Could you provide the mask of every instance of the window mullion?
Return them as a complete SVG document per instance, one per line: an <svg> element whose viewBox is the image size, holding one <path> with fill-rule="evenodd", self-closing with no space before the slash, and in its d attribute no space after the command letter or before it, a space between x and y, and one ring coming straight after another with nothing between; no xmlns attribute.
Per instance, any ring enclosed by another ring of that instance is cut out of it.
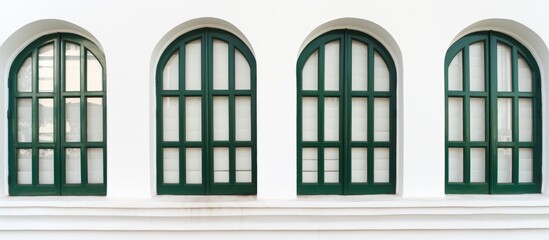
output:
<svg viewBox="0 0 549 240"><path fill-rule="evenodd" d="M368 76L367 91L368 91L367 114L368 121L367 128L367 184L372 185L374 182L374 93L375 70L374 61L374 48L372 44L368 44L367 60Z"/></svg>
<svg viewBox="0 0 549 240"><path fill-rule="evenodd" d="M87 97L85 96L86 84L86 54L85 47L79 44L80 48L80 95L80 99L81 111L80 110L81 137L81 186L87 185L87 171L88 173L87 164L87 140L88 142L87 133L87 127L88 123L87 114Z"/></svg>
<svg viewBox="0 0 549 240"><path fill-rule="evenodd" d="M203 169L203 173L204 194L210 194L210 187L213 180L213 163L210 163L213 155L213 149L212 145L213 139L213 133L211 130L213 127L213 104L212 96L211 92L213 88L213 40L209 33L209 28L203 31L201 49L202 47L202 56L206 56L201 58L202 77L203 101L203 111L204 113L202 122L203 126L203 143L204 143L202 155Z"/></svg>
<svg viewBox="0 0 549 240"><path fill-rule="evenodd" d="M229 184L234 185L236 181L235 180L236 170L235 165L235 156L236 152L235 145L236 140L235 135L235 107L236 109L235 100L235 72L234 45L228 41L228 58L229 67L228 65L229 73L228 77L229 85L229 132Z"/></svg>
<svg viewBox="0 0 549 240"><path fill-rule="evenodd" d="M185 42L181 42L178 47L178 80L179 112L179 176L179 185L186 185L186 147L186 138L185 134L186 130L186 118L185 109L186 111L185 100L186 95L185 88L186 88L185 83L185 60Z"/></svg>
<svg viewBox="0 0 549 240"><path fill-rule="evenodd" d="M465 145L463 151L463 180L465 184L470 184L470 149L470 145L471 141L470 134L471 131L470 126L470 91L471 93L470 84L470 62L469 45L466 45L463 50L463 85L463 89L465 93L463 100L463 138Z"/></svg>
<svg viewBox="0 0 549 240"><path fill-rule="evenodd" d="M351 110L352 96L352 67L351 69L352 61L351 57L352 55L352 39L346 30L343 43L344 50L342 56L343 61L340 67L340 72L343 73L343 82L340 86L342 93L342 98L343 105L341 117L340 125L343 125L341 132L343 136L341 139L343 147L340 151L340 183L343 187L343 194L350 194L350 187L352 179L351 152L351 134L352 114Z"/></svg>
<svg viewBox="0 0 549 240"><path fill-rule="evenodd" d="M519 180L519 148L518 126L519 120L518 109L519 103L518 92L518 57L517 48L513 46L512 51L511 60L512 58L511 65L512 69L511 70L512 76L511 80L512 84L512 91L514 96L512 98L512 140L513 144L512 165L512 183L518 186Z"/></svg>
<svg viewBox="0 0 549 240"><path fill-rule="evenodd" d="M498 122L497 109L498 105L497 98L498 97L497 90L497 41L493 35L494 34L490 30L488 39L489 43L489 60L488 58L489 66L489 105L490 117L489 144L490 148L489 153L489 159L490 165L488 166L490 170L489 179L489 193L494 193L495 188L497 184L497 169L498 165L497 160L498 156L497 152L498 148L498 131Z"/></svg>

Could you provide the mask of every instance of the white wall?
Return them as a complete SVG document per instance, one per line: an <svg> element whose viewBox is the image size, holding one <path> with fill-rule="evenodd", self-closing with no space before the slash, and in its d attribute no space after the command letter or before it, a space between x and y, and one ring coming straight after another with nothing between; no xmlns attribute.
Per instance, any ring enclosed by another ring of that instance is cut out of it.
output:
<svg viewBox="0 0 549 240"><path fill-rule="evenodd" d="M49 223L30 222L24 217L57 215L57 209L65 209L62 203L70 203L66 214L58 218L61 222L74 220L74 215L83 216L82 224L88 223L93 231L95 222L84 217L94 215L88 208L103 208L125 212L125 202L134 202L133 208L141 209L179 202L200 202L204 208L215 206L221 209L211 211L214 215L222 213L226 208L255 212L256 204L280 210L279 217L272 219L272 224L279 224L291 215L307 216L343 208L365 207L375 212L383 211L388 206L375 204L370 201L388 201L391 209L402 215L406 212L401 206L419 204L427 210L405 216L420 221L437 221L428 210L430 206L441 206L442 211L461 206L474 209L470 217L495 207L495 212L486 217L486 221L495 220L499 212L514 209L526 217L536 213L521 210L536 206L549 213L548 184L544 178L543 194L530 196L444 196L444 56L448 47L461 36L473 31L491 29L505 32L523 42L533 53L540 66L543 79L549 79L549 53L545 42L549 40L549 2L542 0L521 1L511 0L469 0L455 1L421 0L366 1L360 0L287 0L269 1L237 0L229 1L217 0L189 1L168 0L146 1L119 1L101 0L82 2L63 0L33 1L7 1L0 3L0 138L0 222L29 224L27 230L48 230ZM258 197L177 197L155 196L155 134L154 71L158 58L166 44L187 30L202 26L221 27L246 39L257 60L258 132ZM325 31L340 27L361 30L377 38L389 49L397 65L398 77L398 180L396 196L322 197L296 197L296 61L300 51L308 41ZM7 110L7 79L11 61L26 44L44 34L57 31L75 32L95 41L104 51L107 63L108 135L108 192L106 197L41 197L31 198L9 197L7 191L7 122L4 114ZM549 215L536 215L536 229L549 229ZM543 82L544 119L548 119L547 89L549 85ZM0 226L0 234L12 239L23 236L16 232L2 232L12 228ZM316 206L319 202L324 203L305 212L282 211L311 205ZM329 218L325 224L337 223L353 211ZM449 222L467 230L475 227L457 219ZM162 222L167 213L159 213L144 220ZM543 125L544 133L544 153L549 148L546 120ZM395 240L411 233L395 231L391 233ZM508 229L515 229L511 217L504 220ZM254 219L243 218L238 223L244 226ZM544 157L543 172L545 177L549 166ZM533 237L547 231L528 231ZM105 232L98 235L118 236L116 232ZM48 231L44 236L53 238L56 234ZM72 236L78 232L65 232L63 236ZM436 232L447 236L454 232ZM427 232L412 232L418 236ZM312 231L311 237L320 235Z"/></svg>

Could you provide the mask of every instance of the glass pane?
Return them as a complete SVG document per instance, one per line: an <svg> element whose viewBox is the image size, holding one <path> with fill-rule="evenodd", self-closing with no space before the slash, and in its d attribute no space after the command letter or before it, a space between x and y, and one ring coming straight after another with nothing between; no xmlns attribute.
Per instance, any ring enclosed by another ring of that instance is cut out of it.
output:
<svg viewBox="0 0 549 240"><path fill-rule="evenodd" d="M39 101L39 142L53 142L54 134L54 103L53 99L49 98L40 98Z"/></svg>
<svg viewBox="0 0 549 240"><path fill-rule="evenodd" d="M469 46L469 54L470 76L470 91L485 91L485 81L484 48L484 42L479 42Z"/></svg>
<svg viewBox="0 0 549 240"><path fill-rule="evenodd" d="M305 183L317 183L318 181L318 157L317 148L303 148L302 153L302 182Z"/></svg>
<svg viewBox="0 0 549 240"><path fill-rule="evenodd" d="M512 181L512 148L498 148L498 159L497 166L498 164L497 181L499 183L511 183Z"/></svg>
<svg viewBox="0 0 549 240"><path fill-rule="evenodd" d="M462 91L463 89L463 62L462 51L460 51L454 58L448 67L448 90L453 91Z"/></svg>
<svg viewBox="0 0 549 240"><path fill-rule="evenodd" d="M519 181L520 183L527 182L533 182L533 150L530 148L520 148L519 151Z"/></svg>
<svg viewBox="0 0 549 240"><path fill-rule="evenodd" d="M448 141L462 141L463 139L463 98L448 98Z"/></svg>
<svg viewBox="0 0 549 240"><path fill-rule="evenodd" d="M79 91L80 89L80 45L69 43L67 42L65 45L65 91Z"/></svg>
<svg viewBox="0 0 549 240"><path fill-rule="evenodd" d="M368 83L368 61L367 63L368 55L368 47L367 45L357 41L352 41L352 91L366 91Z"/></svg>
<svg viewBox="0 0 549 240"><path fill-rule="evenodd" d="M94 55L89 51L87 51L87 91L102 91L103 68L102 67L100 63Z"/></svg>
<svg viewBox="0 0 549 240"><path fill-rule="evenodd" d="M80 184L81 182L81 152L80 148L67 148L66 151L65 155L66 157L65 161L66 165L65 167L66 171L65 176L65 183L68 184Z"/></svg>
<svg viewBox="0 0 549 240"><path fill-rule="evenodd" d="M247 183L252 182L252 149L248 147L240 147L236 148L236 182L242 182Z"/></svg>
<svg viewBox="0 0 549 240"><path fill-rule="evenodd" d="M318 88L318 50L311 55L305 64L303 68L302 77L302 86L303 84L302 89L305 90L317 90Z"/></svg>
<svg viewBox="0 0 549 240"><path fill-rule="evenodd" d="M228 97L213 97L213 128L214 140L229 140L229 108Z"/></svg>
<svg viewBox="0 0 549 240"><path fill-rule="evenodd" d="M201 70L202 72L201 63L202 54L201 51L201 40L200 39L187 43L185 47L185 90L201 90L201 82L202 84L201 75Z"/></svg>
<svg viewBox="0 0 549 240"><path fill-rule="evenodd" d="M103 113L102 98L87 98L87 135L88 141L99 141L97 142L103 141Z"/></svg>
<svg viewBox="0 0 549 240"><path fill-rule="evenodd" d="M389 148L374 148L374 182L378 183L382 183L389 182L389 164L390 166L389 159L390 154Z"/></svg>
<svg viewBox="0 0 549 240"><path fill-rule="evenodd" d="M326 97L324 105L325 105L324 113L324 141L339 141L339 98L335 97Z"/></svg>
<svg viewBox="0 0 549 240"><path fill-rule="evenodd" d="M214 40L213 43L213 89L219 90L223 90L228 89L228 77L229 67L228 60L229 62L228 55L228 43L218 40Z"/></svg>
<svg viewBox="0 0 549 240"><path fill-rule="evenodd" d="M54 49L53 44L49 44L39 49L39 69L38 73L39 77L39 92L53 92L54 63Z"/></svg>
<svg viewBox="0 0 549 240"><path fill-rule="evenodd" d="M17 152L17 184L32 184L32 150L30 149L18 149Z"/></svg>
<svg viewBox="0 0 549 240"><path fill-rule="evenodd" d="M351 167L352 171L351 182L356 183L366 183L367 181L367 148L352 148L351 153Z"/></svg>
<svg viewBox="0 0 549 240"><path fill-rule="evenodd" d="M520 92L532 92L532 72L528 64L520 54L519 53L518 60L518 88Z"/></svg>
<svg viewBox="0 0 549 240"><path fill-rule="evenodd" d="M170 58L166 64L163 71L163 90L178 90L179 88L179 54L175 52Z"/></svg>
<svg viewBox="0 0 549 240"><path fill-rule="evenodd" d="M337 148L325 148L324 151L324 182L327 183L338 183L339 181L339 149Z"/></svg>
<svg viewBox="0 0 549 240"><path fill-rule="evenodd" d="M229 148L225 147L215 147L214 150L214 182L217 183L225 183L229 182Z"/></svg>
<svg viewBox="0 0 549 240"><path fill-rule="evenodd" d="M498 141L503 142L508 142L512 141L512 99L508 98L498 98Z"/></svg>
<svg viewBox="0 0 549 240"><path fill-rule="evenodd" d="M448 181L451 182L463 182L463 149L461 148L449 148L448 151Z"/></svg>
<svg viewBox="0 0 549 240"><path fill-rule="evenodd" d="M533 139L533 118L532 116L533 114L532 99L524 98L520 98L519 101L519 114L518 118L519 121L518 125L519 131L519 141L532 141Z"/></svg>
<svg viewBox="0 0 549 240"><path fill-rule="evenodd" d="M80 119L80 98L65 98L65 120L66 142L79 142L81 138L80 135L81 120Z"/></svg>
<svg viewBox="0 0 549 240"><path fill-rule="evenodd" d="M249 63L239 50L235 48L235 89L238 90L247 90L251 89L251 72Z"/></svg>
<svg viewBox="0 0 549 240"><path fill-rule="evenodd" d="M511 63L512 65L511 52L511 48L503 44L499 43L497 45L497 74L498 82L497 80L498 87L498 91L506 92L511 91L512 87L512 70Z"/></svg>
<svg viewBox="0 0 549 240"><path fill-rule="evenodd" d="M163 141L179 141L179 97L163 97L163 103L162 107L163 109L163 114L162 118L163 122Z"/></svg>
<svg viewBox="0 0 549 240"><path fill-rule="evenodd" d="M202 121L201 114L202 114L201 107L202 102L201 101L201 97L186 97L185 108L186 106L185 113L185 125L186 129L185 132L186 136L186 141L201 141L201 136L202 132L201 129L202 125Z"/></svg>
<svg viewBox="0 0 549 240"><path fill-rule="evenodd" d="M202 152L201 148L186 148L186 180L185 180L187 184L201 184L202 182Z"/></svg>
<svg viewBox="0 0 549 240"><path fill-rule="evenodd" d="M164 148L163 151L163 183L170 183L175 184L179 183L179 149L177 148Z"/></svg>
<svg viewBox="0 0 549 240"><path fill-rule="evenodd" d="M88 148L87 151L87 163L88 179L88 183L93 184L101 184L104 182L103 179L103 149L101 148Z"/></svg>
<svg viewBox="0 0 549 240"><path fill-rule="evenodd" d="M335 91L339 90L339 72L340 64L339 59L340 55L339 50L340 46L339 41L333 41L326 44L325 47L325 66L324 64L325 72L324 80L325 82L325 90L330 91Z"/></svg>
<svg viewBox="0 0 549 240"><path fill-rule="evenodd" d="M485 182L485 149L483 148L471 148L470 151L470 182Z"/></svg>
<svg viewBox="0 0 549 240"><path fill-rule="evenodd" d="M32 99L17 99L17 115L18 121L17 119L18 142L32 142Z"/></svg>
<svg viewBox="0 0 549 240"><path fill-rule="evenodd" d="M352 125L351 129L352 141L367 141L367 127L368 123L367 114L367 103L368 99L364 98L352 97Z"/></svg>
<svg viewBox="0 0 549 240"><path fill-rule="evenodd" d="M389 133L390 117L389 98L375 98L374 101L374 141L389 141Z"/></svg>
<svg viewBox="0 0 549 240"><path fill-rule="evenodd" d="M470 98L470 141L484 141L485 139L485 98Z"/></svg>
<svg viewBox="0 0 549 240"><path fill-rule="evenodd" d="M52 149L39 149L39 184L54 184L54 150Z"/></svg>
<svg viewBox="0 0 549 240"><path fill-rule="evenodd" d="M251 141L251 97L246 97L235 97L235 135L236 141Z"/></svg>
<svg viewBox="0 0 549 240"><path fill-rule="evenodd" d="M317 141L318 135L318 122L317 118L318 114L318 108L317 104L318 102L316 97L304 97L302 104L303 104L302 108L302 141Z"/></svg>
<svg viewBox="0 0 549 240"><path fill-rule="evenodd" d="M24 62L20 68L17 75L17 88L18 92L32 92L32 57L28 57Z"/></svg>
<svg viewBox="0 0 549 240"><path fill-rule="evenodd" d="M374 91L389 91L390 89L390 79L389 70L385 62L381 56L376 52L374 55Z"/></svg>

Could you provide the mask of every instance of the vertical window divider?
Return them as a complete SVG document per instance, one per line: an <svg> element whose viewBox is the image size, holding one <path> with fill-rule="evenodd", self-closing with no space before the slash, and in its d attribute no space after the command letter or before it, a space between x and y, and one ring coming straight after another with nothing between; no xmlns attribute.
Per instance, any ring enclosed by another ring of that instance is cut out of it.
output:
<svg viewBox="0 0 549 240"><path fill-rule="evenodd" d="M375 73L374 56L375 50L373 44L368 44L368 53L367 59L368 69L367 98L368 96L367 109L368 122L367 127L367 184L371 186L374 182L374 119L374 87Z"/></svg>
<svg viewBox="0 0 549 240"><path fill-rule="evenodd" d="M84 186L88 184L88 180L87 171L88 173L87 164L87 152L88 146L87 129L88 124L87 111L86 80L86 51L85 47L79 44L80 52L80 88L80 104L81 108L80 112L81 118L81 125L80 129L81 133L81 167L81 183L80 185ZM63 91L63 89L60 90Z"/></svg>
<svg viewBox="0 0 549 240"><path fill-rule="evenodd" d="M31 142L36 143L38 142L38 98L37 96L39 92L39 78L40 74L39 61L39 52L40 46L35 51L36 59L35 63L36 69L36 79L33 75L33 80L36 84L32 84L32 93L33 91L32 98L31 106L32 116L32 123ZM38 166L38 148L35 143L32 147L32 160L31 158L32 166L31 170L32 178L32 186L35 187L38 185L38 176L39 178L38 171L39 171Z"/></svg>
<svg viewBox="0 0 549 240"><path fill-rule="evenodd" d="M343 75L343 81L340 81L340 88L343 93L341 101L343 103L342 112L340 115L343 121L341 122L344 127L340 132L343 136L340 140L343 146L340 152L340 159L339 163L340 169L340 184L342 184L344 194L349 194L351 191L352 173L351 158L352 154L351 141L352 141L351 136L352 112L351 108L352 100L352 46L352 38L345 30L344 38L341 45L344 46L342 53L343 63L339 66L344 70L340 70Z"/></svg>
<svg viewBox="0 0 549 240"><path fill-rule="evenodd" d="M469 50L469 46L465 46L463 50L463 66L463 89L465 93L463 99L463 118L462 120L464 124L463 127L463 139L465 144L463 150L463 180L466 185L470 184L470 151L471 147L470 128L470 102L471 98L470 77L470 65L469 56L470 58Z"/></svg>
<svg viewBox="0 0 549 240"><path fill-rule="evenodd" d="M228 77L229 85L228 83L229 93L229 154L229 181L231 185L235 184L235 180L236 170L235 166L236 150L235 145L236 141L235 132L236 127L235 122L235 106L236 108L235 99L235 59L235 55L234 53L235 49L232 43L228 42L228 69L229 73Z"/></svg>
<svg viewBox="0 0 549 240"><path fill-rule="evenodd" d="M186 150L187 152L186 143L186 121L182 121L181 119L185 119L186 113L186 86L185 82L186 78L185 72L186 73L185 63L186 59L185 57L186 51L185 47L187 43L183 42L179 44L179 45L176 51L178 54L178 81L179 103L179 124L179 160L178 158L179 166L179 184L186 183Z"/></svg>
<svg viewBox="0 0 549 240"><path fill-rule="evenodd" d="M203 92L203 97L205 100L205 108L203 109L205 113L205 118L207 122L207 127L203 127L207 137L203 139L204 146L203 149L203 182L205 186L205 194L210 194L210 187L213 182L213 180L210 175L213 175L213 136L213 131L211 130L213 127L213 117L213 98L212 94L213 86L213 40L210 35L209 30L205 28L201 44L202 50L202 56L207 56L206 58L202 57L202 63L201 65L203 70L202 74ZM212 159L212 161L208 160Z"/></svg>
<svg viewBox="0 0 549 240"><path fill-rule="evenodd" d="M513 45L511 54L512 54L511 70L512 76L511 80L512 84L512 91L513 95L512 100L512 140L513 144L512 165L512 184L519 184L519 140L519 133L518 129L519 117L518 110L519 112L519 101L518 78L518 55L517 48Z"/></svg>
<svg viewBox="0 0 549 240"><path fill-rule="evenodd" d="M325 59L325 44L319 45L318 52L318 89L319 93L318 98L318 109L317 114L318 122L317 126L318 128L317 141L319 142L317 151L318 157L317 163L318 165L317 175L318 177L318 185L324 185L324 150L325 146L324 129L324 118L325 110L324 112L325 94L325 69L324 65Z"/></svg>
<svg viewBox="0 0 549 240"><path fill-rule="evenodd" d="M497 42L493 35L491 30L488 37L490 52L489 64L490 74L489 82L490 88L489 92L490 120L490 134L489 138L490 154L490 159L494 159L490 163L489 167L493 170L490 172L489 189L489 193L493 193L495 186L497 182L498 152L498 124L497 93L498 86L497 85L497 69Z"/></svg>

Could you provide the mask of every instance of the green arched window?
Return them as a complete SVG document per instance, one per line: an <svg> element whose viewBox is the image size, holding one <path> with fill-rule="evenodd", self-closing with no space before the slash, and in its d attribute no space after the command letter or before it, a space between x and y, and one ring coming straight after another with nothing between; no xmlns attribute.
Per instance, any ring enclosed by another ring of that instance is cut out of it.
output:
<svg viewBox="0 0 549 240"><path fill-rule="evenodd" d="M106 105L105 58L101 50L92 42L78 35L65 33L57 33L44 36L36 40L23 49L15 59L10 70L9 83L9 195L106 195Z"/></svg>
<svg viewBox="0 0 549 240"><path fill-rule="evenodd" d="M256 194L256 64L253 54L243 41L228 32L217 29L203 28L186 33L175 40L166 48L159 61L156 74L157 84L157 194Z"/></svg>
<svg viewBox="0 0 549 240"><path fill-rule="evenodd" d="M396 163L396 72L394 63L388 51L376 40L367 34L350 30L336 30L321 35L306 46L299 57L297 65L297 79L298 119L297 144L298 194L380 194L395 193Z"/></svg>
<svg viewBox="0 0 549 240"><path fill-rule="evenodd" d="M541 144L542 136L541 125L541 86L539 69L533 56L522 44L509 36L498 32L487 31L469 34L452 45L447 52L445 62L446 118L446 193L481 193L488 194L511 193L539 193L541 189Z"/></svg>

